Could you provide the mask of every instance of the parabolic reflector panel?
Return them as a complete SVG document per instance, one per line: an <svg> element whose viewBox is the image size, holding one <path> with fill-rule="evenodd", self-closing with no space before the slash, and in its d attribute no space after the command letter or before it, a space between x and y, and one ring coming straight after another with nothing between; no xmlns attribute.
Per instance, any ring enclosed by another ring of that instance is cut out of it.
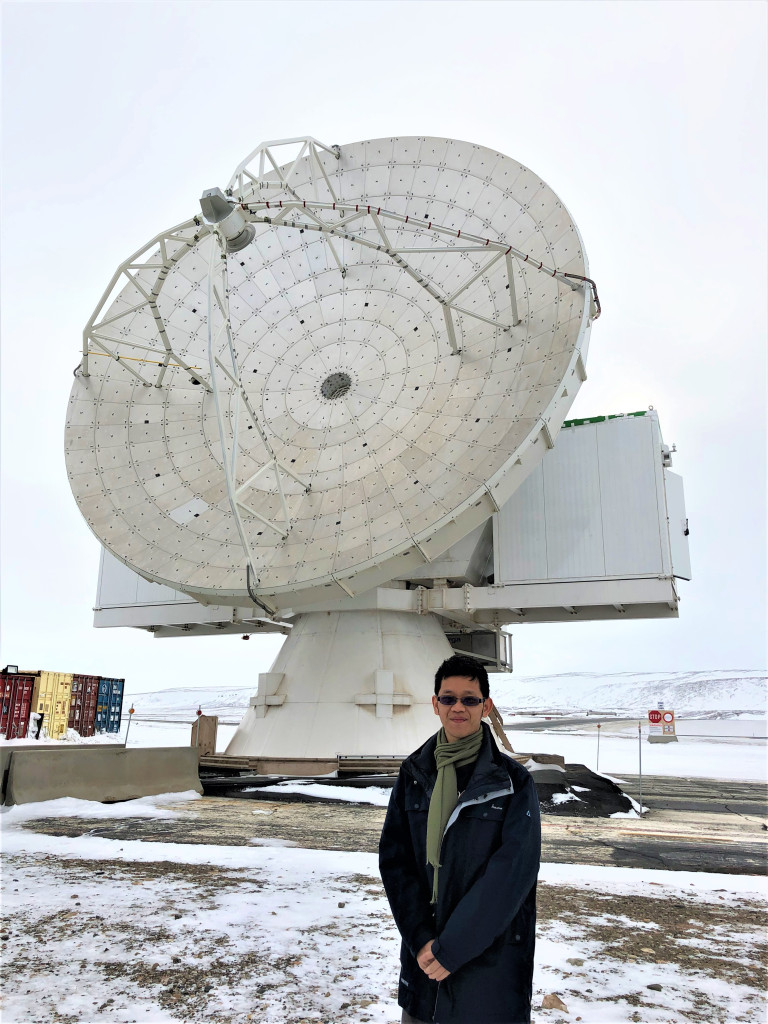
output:
<svg viewBox="0 0 768 1024"><path fill-rule="evenodd" d="M344 145L339 155L306 139L287 162L276 143L260 147L233 175L230 193L256 234L245 247L222 256L220 237L201 216L164 232L120 266L86 330L83 363L72 390L66 429L67 466L74 495L90 527L113 554L146 577L210 600L245 597L247 561L251 561L255 592L284 607L299 593L332 585L354 593L435 556L503 504L555 437L584 375L582 359L594 306L580 236L565 207L547 185L515 160L479 146L438 138L391 138Z"/></svg>

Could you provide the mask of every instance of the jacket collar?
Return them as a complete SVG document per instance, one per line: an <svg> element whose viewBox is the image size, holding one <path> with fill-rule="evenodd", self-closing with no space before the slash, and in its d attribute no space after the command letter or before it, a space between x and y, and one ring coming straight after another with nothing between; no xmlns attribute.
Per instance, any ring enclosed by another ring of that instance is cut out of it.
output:
<svg viewBox="0 0 768 1024"><path fill-rule="evenodd" d="M478 791L508 785L510 780L509 773L504 765L503 758L491 734L491 728L482 721L483 739L469 787L462 796L462 803L465 798L470 798ZM437 739L437 732L403 762L403 769L414 777L423 787L430 796L437 778L437 770L434 756Z"/></svg>

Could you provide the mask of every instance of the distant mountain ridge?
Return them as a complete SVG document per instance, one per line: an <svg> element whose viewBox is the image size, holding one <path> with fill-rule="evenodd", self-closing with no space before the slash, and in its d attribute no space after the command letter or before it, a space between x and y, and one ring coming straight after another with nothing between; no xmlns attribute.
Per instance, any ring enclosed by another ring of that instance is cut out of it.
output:
<svg viewBox="0 0 768 1024"><path fill-rule="evenodd" d="M764 718L768 712L768 677L763 670L718 670L714 671L637 673L575 673L541 676L491 675L491 694L503 713L596 711L635 715L656 707L660 701L679 715L694 717L734 717L740 714ZM205 714L218 715L222 721L239 722L256 690L256 680L252 685L170 689L138 694L128 694L124 711L134 702L137 718L156 718L165 720L192 721L199 706Z"/></svg>
<svg viewBox="0 0 768 1024"><path fill-rule="evenodd" d="M535 677L493 676L492 686L496 702L503 712L546 711L575 712L591 710L633 715L644 714L660 702L680 715L704 717L732 717L742 714L764 717L768 710L768 677L763 670L720 670L714 671L635 673L631 672L607 674L579 673Z"/></svg>

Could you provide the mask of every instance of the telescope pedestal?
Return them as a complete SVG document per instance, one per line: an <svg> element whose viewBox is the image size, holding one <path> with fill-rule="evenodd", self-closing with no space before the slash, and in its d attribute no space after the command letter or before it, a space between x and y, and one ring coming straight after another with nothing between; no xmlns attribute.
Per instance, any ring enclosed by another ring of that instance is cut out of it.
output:
<svg viewBox="0 0 768 1024"><path fill-rule="evenodd" d="M336 611L299 614L270 672L260 674L257 692L226 751L229 756L332 757L339 755L408 755L440 727L431 705L434 675L441 662L453 653L436 616L394 611Z"/></svg>

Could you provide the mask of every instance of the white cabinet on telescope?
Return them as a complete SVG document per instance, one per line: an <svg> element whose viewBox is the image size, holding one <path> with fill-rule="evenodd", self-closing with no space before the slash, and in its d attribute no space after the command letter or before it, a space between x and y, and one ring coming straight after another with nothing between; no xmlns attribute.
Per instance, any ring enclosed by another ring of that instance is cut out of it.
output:
<svg viewBox="0 0 768 1024"><path fill-rule="evenodd" d="M682 479L669 471L672 455L663 443L656 412L642 414L566 422L553 449L494 518L494 586L517 589L526 599L518 607L536 615L536 621L553 620L543 611L548 606L565 610L562 617L586 606L620 609L649 604L649 594L668 595L677 611L673 577L691 579ZM503 604L509 606L514 596L506 593Z"/></svg>

